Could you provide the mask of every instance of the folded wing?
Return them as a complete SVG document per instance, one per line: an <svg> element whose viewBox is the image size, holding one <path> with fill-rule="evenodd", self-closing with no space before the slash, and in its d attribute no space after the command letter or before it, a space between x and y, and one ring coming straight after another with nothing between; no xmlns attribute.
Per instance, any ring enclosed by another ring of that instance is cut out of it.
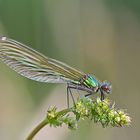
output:
<svg viewBox="0 0 140 140"><path fill-rule="evenodd" d="M82 78L84 74L84 73L77 70L61 62L54 59L49 58L32 49L27 46L16 41L5 37L0 37L0 59L5 63L11 68L23 76L33 80L41 82L56 83L68 83L66 82L78 83L81 77Z"/></svg>

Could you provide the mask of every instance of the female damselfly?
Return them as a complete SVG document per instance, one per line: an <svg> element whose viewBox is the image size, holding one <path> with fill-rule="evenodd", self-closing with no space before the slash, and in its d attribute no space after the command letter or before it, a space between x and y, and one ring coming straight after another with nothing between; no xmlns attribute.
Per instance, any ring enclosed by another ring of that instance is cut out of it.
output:
<svg viewBox="0 0 140 140"><path fill-rule="evenodd" d="M16 41L8 38L6 37L0 37L0 59L5 63L11 68L23 76L36 81L50 83L66 83L67 85L67 95L69 91L70 92L71 89L75 89L85 91L88 93L86 96L91 95L98 92L101 94L101 100L104 100L104 93L111 93L111 91L112 87L110 83L106 81L102 82L98 80L97 79L96 77L77 70L76 69L71 67L66 64L54 59L47 57L36 51L23 44Z"/></svg>

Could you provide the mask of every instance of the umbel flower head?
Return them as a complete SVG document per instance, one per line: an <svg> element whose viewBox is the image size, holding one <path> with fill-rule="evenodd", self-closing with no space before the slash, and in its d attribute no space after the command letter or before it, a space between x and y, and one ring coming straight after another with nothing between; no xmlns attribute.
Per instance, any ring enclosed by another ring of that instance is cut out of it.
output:
<svg viewBox="0 0 140 140"><path fill-rule="evenodd" d="M88 97L83 97L79 99L78 100L77 102L73 107L65 109L61 111L57 111L57 108L55 107L51 107L48 109L46 118L31 132L27 139L27 140L31 140L40 130L42 128L47 125L53 126L55 127L62 126L62 124L66 124L67 125L69 129L76 129L80 120L91 119L89 120L94 120L95 123L102 123L100 124L104 127L112 126L113 127L119 127L126 126L130 125L131 121L131 118L121 109L119 110L115 108L115 104L111 104L111 103L108 99L104 99L102 102L100 98L95 99L95 101Z"/></svg>
<svg viewBox="0 0 140 140"><path fill-rule="evenodd" d="M131 118L127 115L129 114L125 113L123 109L118 110L115 108L115 104L111 104L111 103L108 99L104 99L102 102L98 97L94 102L91 98L85 97L81 97L73 107L61 111L57 111L57 107L53 107L48 110L47 117L48 124L49 124L52 126L60 126L63 124L67 124L70 129L74 129L77 128L77 127L79 120L83 120L87 119L94 120L95 123L102 123L100 124L104 127L112 126L113 127L120 127L130 125L131 121ZM74 115L72 116L70 115L71 111Z"/></svg>

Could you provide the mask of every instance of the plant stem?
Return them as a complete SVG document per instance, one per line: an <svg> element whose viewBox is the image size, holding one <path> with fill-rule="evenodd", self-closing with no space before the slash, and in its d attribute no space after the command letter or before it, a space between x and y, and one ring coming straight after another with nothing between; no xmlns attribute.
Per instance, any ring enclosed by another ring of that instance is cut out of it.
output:
<svg viewBox="0 0 140 140"><path fill-rule="evenodd" d="M26 140L32 140L37 133L46 125L48 124L48 120L46 117L46 119L39 123L33 130L29 135ZM58 115L62 115L62 116L71 111L69 107L68 109L64 109L64 110L58 112Z"/></svg>
<svg viewBox="0 0 140 140"><path fill-rule="evenodd" d="M45 120L44 120L34 128L34 129L29 135L26 140L32 140L37 133L46 125L48 124L48 122L46 118Z"/></svg>
<svg viewBox="0 0 140 140"><path fill-rule="evenodd" d="M69 112L71 112L71 108L66 108L68 109L64 109L58 112L58 115L64 115L68 113Z"/></svg>

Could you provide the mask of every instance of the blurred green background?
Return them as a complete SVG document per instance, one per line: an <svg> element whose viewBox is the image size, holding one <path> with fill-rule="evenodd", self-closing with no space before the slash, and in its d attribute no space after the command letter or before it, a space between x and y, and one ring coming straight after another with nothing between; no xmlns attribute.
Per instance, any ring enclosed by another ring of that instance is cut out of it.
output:
<svg viewBox="0 0 140 140"><path fill-rule="evenodd" d="M77 131L70 131L64 126L60 128L55 128L45 127L35 138L35 140L44 140L48 139L55 140L94 140L92 139L116 140L120 139L127 140L138 140L140 136L139 131L140 133L140 93L139 89L140 85L140 21L140 0L117 0L64 0L19 0L0 0L0 36L7 36L21 42L50 57L57 59L85 72L94 74L101 80L108 79L113 85L113 94L109 96L109 99L116 102L117 107L126 109L132 118L132 126L121 128L107 128L103 129L100 125L95 124L88 121L81 123ZM54 105L58 106L60 109L66 107L66 85L60 84L45 84L29 80L17 74L0 61L0 140L24 140L29 133L45 116L45 114L49 106Z"/></svg>

